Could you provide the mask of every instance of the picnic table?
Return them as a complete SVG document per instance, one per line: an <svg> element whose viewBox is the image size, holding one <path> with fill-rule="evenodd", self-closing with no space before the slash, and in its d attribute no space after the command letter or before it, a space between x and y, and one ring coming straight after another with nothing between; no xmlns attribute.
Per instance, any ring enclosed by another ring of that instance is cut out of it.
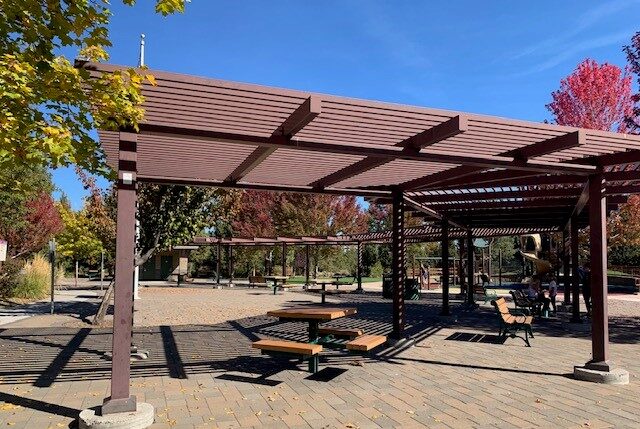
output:
<svg viewBox="0 0 640 429"><path fill-rule="evenodd" d="M265 280L273 282L274 296L276 293L276 291L278 287L279 286L283 289L285 284L289 277L285 276L272 275L270 276L264 276ZM277 284L280 282L280 285Z"/></svg>
<svg viewBox="0 0 640 429"><path fill-rule="evenodd" d="M267 315L272 317L276 317L280 320L293 321L301 321L308 322L309 342L316 343L319 338L319 323L353 315L357 313L357 308L340 308L318 307L303 307L301 308L293 308L269 311Z"/></svg>

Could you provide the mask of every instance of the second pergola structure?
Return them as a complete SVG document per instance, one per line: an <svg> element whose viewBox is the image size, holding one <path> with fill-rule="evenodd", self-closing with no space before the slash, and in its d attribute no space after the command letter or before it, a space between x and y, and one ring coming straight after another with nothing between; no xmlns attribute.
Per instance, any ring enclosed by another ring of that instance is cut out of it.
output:
<svg viewBox="0 0 640 429"><path fill-rule="evenodd" d="M145 117L138 131L98 132L109 163L118 173L116 266L111 397L104 402L102 414L135 410L136 402L129 389L136 192L137 183L145 182L225 187L271 191L309 192L372 197L393 204L391 236L393 283L393 339L404 338L404 279L405 211L414 210L424 214L440 225L444 250L454 231L472 239L474 228L547 228L566 233L575 269L577 265L577 229L590 226L593 306L592 355L585 366L605 372L612 369L608 348L606 214L630 194L638 192L636 162L640 161L640 137L472 114L368 101L153 71L157 86L143 86ZM87 63L79 64L95 75L116 70L119 66Z"/></svg>

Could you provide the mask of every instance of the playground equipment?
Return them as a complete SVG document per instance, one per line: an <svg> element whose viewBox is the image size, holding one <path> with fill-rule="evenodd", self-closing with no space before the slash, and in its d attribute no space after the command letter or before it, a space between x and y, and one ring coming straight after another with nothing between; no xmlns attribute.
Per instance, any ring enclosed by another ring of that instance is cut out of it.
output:
<svg viewBox="0 0 640 429"><path fill-rule="evenodd" d="M535 269L535 274L539 276L544 276L552 271L553 267L550 261L542 259L538 256L542 253L542 238L540 234L527 234L519 237L520 241L520 254L523 258L523 261L530 261L533 265Z"/></svg>

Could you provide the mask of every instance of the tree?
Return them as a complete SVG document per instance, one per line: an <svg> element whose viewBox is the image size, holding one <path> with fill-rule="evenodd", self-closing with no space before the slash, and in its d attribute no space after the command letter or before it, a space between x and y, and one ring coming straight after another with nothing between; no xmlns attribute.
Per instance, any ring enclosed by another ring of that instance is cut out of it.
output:
<svg viewBox="0 0 640 429"><path fill-rule="evenodd" d="M586 59L568 76L560 81L560 89L552 93L553 101L546 106L553 114L556 124L593 129L623 132L627 130L627 118L633 114L633 102L631 90L631 77L626 69L624 71L614 65L606 63L600 65L592 59Z"/></svg>
<svg viewBox="0 0 640 429"><path fill-rule="evenodd" d="M16 166L14 169L0 170L0 227L0 237L8 241L8 256L12 259L29 256L33 253L41 250L52 237L62 229L62 222L60 216L51 196L53 189L50 175L42 166ZM7 184L19 180L23 187L22 192L16 192Z"/></svg>
<svg viewBox="0 0 640 429"><path fill-rule="evenodd" d="M106 174L108 170L102 152L90 133L94 128L115 129L122 127L136 129L143 115L140 105L143 100L140 89L144 81L154 84L154 77L131 69L92 78L87 70L77 68L66 58L57 54L61 48L77 48L84 59L95 61L108 60L106 49L110 46L108 26L111 14L108 0L74 1L4 0L0 9L0 102L3 112L0 122L0 170L23 165L40 165L53 167L76 164L87 170ZM185 0L156 0L156 11L164 15L184 10ZM133 5L136 0L122 0L126 5Z"/></svg>
<svg viewBox="0 0 640 429"><path fill-rule="evenodd" d="M633 195L628 198L627 203L623 204L617 212L612 213L608 226L609 242L614 247L636 247L640 246L640 195Z"/></svg>
<svg viewBox="0 0 640 429"><path fill-rule="evenodd" d="M57 249L59 254L75 261L76 270L75 273L76 286L78 275L78 265L79 261L84 261L90 263L95 263L100 255L103 249L101 241L96 237L91 228L91 224L85 209L74 213L74 211L59 204L58 206L64 225L64 229L57 237L58 244Z"/></svg>
<svg viewBox="0 0 640 429"><path fill-rule="evenodd" d="M135 263L138 267L143 264L158 251L168 249L173 246L180 245L190 242L196 234L202 233L208 227L216 224L220 227L224 220L233 216L233 194L238 191L176 185L161 185L141 183L138 192L138 217L140 224L140 233L136 253Z"/></svg>
<svg viewBox="0 0 640 429"><path fill-rule="evenodd" d="M640 32L638 32L632 37L630 45L625 46L624 50L627 55L630 70L636 75L638 84L640 84ZM640 131L640 92L633 95L634 106L632 114L626 118L626 122L630 130L637 132Z"/></svg>

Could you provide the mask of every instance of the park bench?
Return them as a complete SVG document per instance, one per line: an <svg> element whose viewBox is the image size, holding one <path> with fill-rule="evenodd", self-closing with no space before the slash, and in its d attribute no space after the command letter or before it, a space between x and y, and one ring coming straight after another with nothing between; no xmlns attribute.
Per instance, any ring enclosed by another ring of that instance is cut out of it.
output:
<svg viewBox="0 0 640 429"><path fill-rule="evenodd" d="M511 312L504 298L500 298L491 302L491 303L495 308L499 317L500 324L499 331L499 337L504 338L509 334L513 339L521 329L526 334L523 339L528 347L532 347L529 342L529 337L534 338L532 331L533 316Z"/></svg>
<svg viewBox="0 0 640 429"><path fill-rule="evenodd" d="M361 335L350 341L346 343L347 350L354 352L368 352L377 347L383 344L387 341L387 337L382 335L368 335Z"/></svg>
<svg viewBox="0 0 640 429"><path fill-rule="evenodd" d="M307 359L309 360L309 372L314 373L318 372L319 360L319 354L323 349L322 345L311 343L303 343L290 341L262 339L252 343L252 347L261 350L262 354L277 356L293 356L302 360Z"/></svg>
<svg viewBox="0 0 640 429"><path fill-rule="evenodd" d="M249 287L268 287L268 285L264 277L262 276L249 276Z"/></svg>
<svg viewBox="0 0 640 429"><path fill-rule="evenodd" d="M525 295L523 291L519 290L513 290L509 292L511 295L516 308L522 309L526 314L540 314L541 303L534 301L530 299Z"/></svg>
<svg viewBox="0 0 640 429"><path fill-rule="evenodd" d="M326 327L320 327L318 331L319 335L324 336L331 335L337 338L346 338L351 340L364 334L361 329L338 328Z"/></svg>
<svg viewBox="0 0 640 429"><path fill-rule="evenodd" d="M478 296L482 297L478 299L483 299L485 304L489 301L493 300L498 298L496 291L490 290L485 286L481 284L475 284L474 287L474 296Z"/></svg>

